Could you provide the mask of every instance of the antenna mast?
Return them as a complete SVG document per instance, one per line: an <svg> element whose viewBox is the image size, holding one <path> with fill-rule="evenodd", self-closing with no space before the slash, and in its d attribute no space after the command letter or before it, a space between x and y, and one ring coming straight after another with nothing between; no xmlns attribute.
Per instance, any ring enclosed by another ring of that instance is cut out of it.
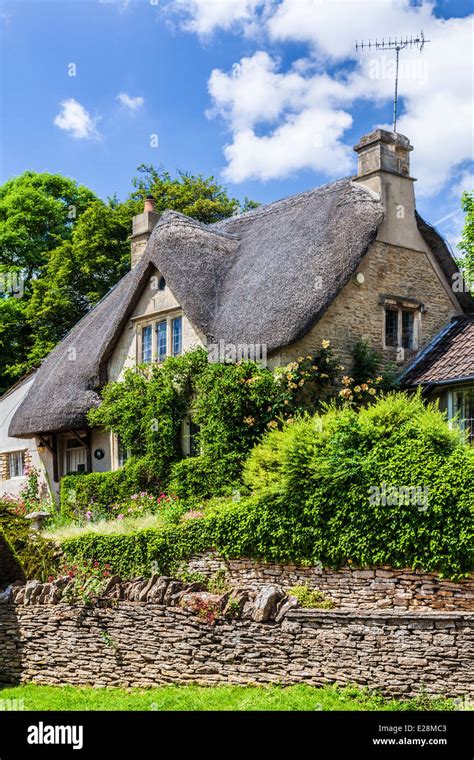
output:
<svg viewBox="0 0 474 760"><path fill-rule="evenodd" d="M356 42L356 51L363 51L367 49L370 51L373 47L376 51L395 50L396 54L395 85L393 113L393 131L396 132L397 122L398 92L399 61L400 51L404 49L418 48L420 53L422 52L424 45L431 41L425 38L422 30L419 36L402 39L403 38L391 40L390 37L387 42L383 38L381 43L376 39L375 43L370 42Z"/></svg>

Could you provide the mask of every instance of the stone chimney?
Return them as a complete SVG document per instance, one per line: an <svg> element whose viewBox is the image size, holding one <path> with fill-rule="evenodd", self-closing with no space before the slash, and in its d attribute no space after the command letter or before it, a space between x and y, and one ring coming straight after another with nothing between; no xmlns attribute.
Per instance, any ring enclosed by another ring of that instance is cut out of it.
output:
<svg viewBox="0 0 474 760"><path fill-rule="evenodd" d="M161 216L155 211L156 205L153 196L147 196L144 203L144 212L133 217L132 222L131 249L131 263L132 269L139 262L144 252L152 231Z"/></svg>
<svg viewBox="0 0 474 760"><path fill-rule="evenodd" d="M398 133L377 129L361 138L354 150L358 155L358 174L353 179L380 194L385 210L385 219L379 230L378 239L391 244L420 250L421 237L416 224L415 211L414 178L410 176L410 153L413 149L408 138Z"/></svg>

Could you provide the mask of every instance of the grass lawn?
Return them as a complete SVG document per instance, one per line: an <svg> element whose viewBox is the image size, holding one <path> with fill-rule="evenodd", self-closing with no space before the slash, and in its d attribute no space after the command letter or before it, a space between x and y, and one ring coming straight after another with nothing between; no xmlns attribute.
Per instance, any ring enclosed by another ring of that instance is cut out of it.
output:
<svg viewBox="0 0 474 760"><path fill-rule="evenodd" d="M327 686L321 689L305 685L297 685L288 687L270 686L226 686L208 687L191 685L187 686L166 686L148 689L96 688L88 687L27 685L0 688L0 704L5 709L44 710L81 710L190 711L334 711L341 710L359 711L382 710L390 711L407 710L453 710L453 704L448 700L423 697L402 701L385 699L370 692L351 687Z"/></svg>

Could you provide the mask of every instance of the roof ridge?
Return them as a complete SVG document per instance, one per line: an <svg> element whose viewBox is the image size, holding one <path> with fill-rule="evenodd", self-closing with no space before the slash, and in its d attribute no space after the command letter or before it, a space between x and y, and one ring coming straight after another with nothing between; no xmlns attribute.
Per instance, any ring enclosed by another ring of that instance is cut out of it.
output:
<svg viewBox="0 0 474 760"><path fill-rule="evenodd" d="M309 197L315 194L319 194L324 195L338 191L343 183L351 184L352 177L345 177L305 191L282 198L260 206L256 208L238 215L229 217L219 222L213 223L207 227L213 227L246 220L249 218L255 218L279 209L281 206L289 207L305 197Z"/></svg>
<svg viewBox="0 0 474 760"><path fill-rule="evenodd" d="M415 358L403 371L400 376L400 380L402 380L410 375L410 374L417 366L441 341L451 330L455 328L464 317L466 315L455 315L448 324L439 331L425 347L425 348L420 351Z"/></svg>
<svg viewBox="0 0 474 760"><path fill-rule="evenodd" d="M233 233L229 233L218 229L213 229L214 225L218 225L224 221L207 224L187 215L172 209L166 209L161 215L153 230L151 238L156 230L169 224L176 219L187 225L197 227L209 233L233 239L239 239L239 236Z"/></svg>

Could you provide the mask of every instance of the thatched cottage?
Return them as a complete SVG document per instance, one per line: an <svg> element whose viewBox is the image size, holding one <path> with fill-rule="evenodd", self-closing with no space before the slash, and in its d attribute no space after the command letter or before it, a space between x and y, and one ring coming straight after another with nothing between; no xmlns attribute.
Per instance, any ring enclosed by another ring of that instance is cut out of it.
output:
<svg viewBox="0 0 474 760"><path fill-rule="evenodd" d="M45 360L11 416L7 437L36 443L54 492L63 473L111 470L122 465L124 453L115 437L87 426L86 412L99 402L99 391L105 382L119 379L126 368L144 362L158 362L199 345L217 348L233 347L238 355L265 356L270 366L285 363L318 347L322 339L329 339L344 364L349 366L355 342L364 338L385 356L399 363L401 369L419 357L406 376L408 384L422 383L442 397L451 414L469 407L474 379L474 301L461 281L458 268L443 238L415 212L414 180L409 170L411 146L407 137L378 129L362 138L355 149L358 155L358 174L208 226L172 211L156 214L152 198L146 200L144 212L133 219L131 271L79 322ZM8 462L12 452L2 449L3 490L8 490ZM442 361L445 345L456 354L456 360Z"/></svg>

